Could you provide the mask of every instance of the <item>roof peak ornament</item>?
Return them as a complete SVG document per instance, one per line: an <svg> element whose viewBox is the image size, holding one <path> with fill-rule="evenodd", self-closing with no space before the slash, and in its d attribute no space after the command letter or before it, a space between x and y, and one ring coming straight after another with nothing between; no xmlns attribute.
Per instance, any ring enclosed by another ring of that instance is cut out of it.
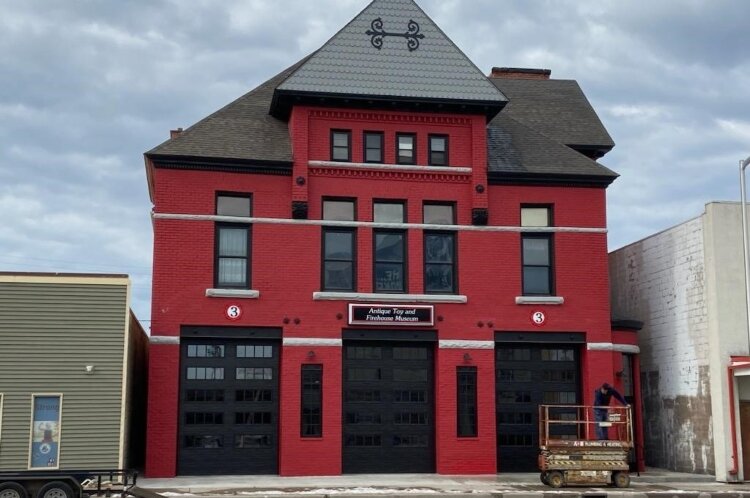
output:
<svg viewBox="0 0 750 498"><path fill-rule="evenodd" d="M366 35L371 36L371 43L376 49L381 50L383 45L383 38L389 36L396 36L405 38L407 41L407 45L410 52L417 50L420 45L419 40L424 39L425 35L420 33L420 27L418 23L412 19L409 20L406 33L391 33L383 30L383 21L381 17L374 19L371 23L371 29L366 31Z"/></svg>

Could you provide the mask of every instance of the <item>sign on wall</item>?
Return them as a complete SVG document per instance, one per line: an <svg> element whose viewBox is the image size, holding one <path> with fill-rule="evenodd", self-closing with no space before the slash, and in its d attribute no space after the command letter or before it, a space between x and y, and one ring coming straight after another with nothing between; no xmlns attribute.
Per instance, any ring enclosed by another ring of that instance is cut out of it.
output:
<svg viewBox="0 0 750 498"><path fill-rule="evenodd" d="M33 469L40 468L59 468L60 419L62 395L32 395L33 404L29 468Z"/></svg>
<svg viewBox="0 0 750 498"><path fill-rule="evenodd" d="M430 305L396 305L374 304L349 304L349 325L397 326L432 326L434 323L434 306Z"/></svg>

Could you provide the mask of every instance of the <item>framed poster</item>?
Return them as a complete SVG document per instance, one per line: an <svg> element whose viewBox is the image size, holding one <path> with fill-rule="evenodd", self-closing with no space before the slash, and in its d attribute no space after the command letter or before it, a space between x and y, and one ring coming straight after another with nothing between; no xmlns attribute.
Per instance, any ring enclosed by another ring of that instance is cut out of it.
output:
<svg viewBox="0 0 750 498"><path fill-rule="evenodd" d="M62 394L32 394L32 407L29 464L29 469L59 469L59 460L61 423Z"/></svg>

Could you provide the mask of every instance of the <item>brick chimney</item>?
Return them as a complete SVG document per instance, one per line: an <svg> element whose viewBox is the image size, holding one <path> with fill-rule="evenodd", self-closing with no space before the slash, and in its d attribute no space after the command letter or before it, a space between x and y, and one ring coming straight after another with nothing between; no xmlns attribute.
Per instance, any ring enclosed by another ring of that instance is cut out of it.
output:
<svg viewBox="0 0 750 498"><path fill-rule="evenodd" d="M546 80L550 79L551 70L547 69L515 68L501 67L493 67L490 77L492 78L513 79L525 79Z"/></svg>
<svg viewBox="0 0 750 498"><path fill-rule="evenodd" d="M175 130L170 130L170 139L173 139L179 135L183 132L183 128L180 127Z"/></svg>

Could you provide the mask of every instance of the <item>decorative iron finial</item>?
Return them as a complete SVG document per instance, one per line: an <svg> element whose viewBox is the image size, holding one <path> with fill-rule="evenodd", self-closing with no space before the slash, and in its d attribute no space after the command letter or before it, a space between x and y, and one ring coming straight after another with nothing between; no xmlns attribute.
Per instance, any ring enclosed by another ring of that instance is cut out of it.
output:
<svg viewBox="0 0 750 498"><path fill-rule="evenodd" d="M407 41L407 46L410 52L418 49L420 45L420 40L425 38L425 35L420 33L420 28L418 23L414 20L410 19L407 25L407 33L392 33L384 31L382 18L376 18L371 23L371 29L366 31L367 35L371 36L371 43L376 49L381 50L383 45L383 38L389 36L396 36L405 38Z"/></svg>

